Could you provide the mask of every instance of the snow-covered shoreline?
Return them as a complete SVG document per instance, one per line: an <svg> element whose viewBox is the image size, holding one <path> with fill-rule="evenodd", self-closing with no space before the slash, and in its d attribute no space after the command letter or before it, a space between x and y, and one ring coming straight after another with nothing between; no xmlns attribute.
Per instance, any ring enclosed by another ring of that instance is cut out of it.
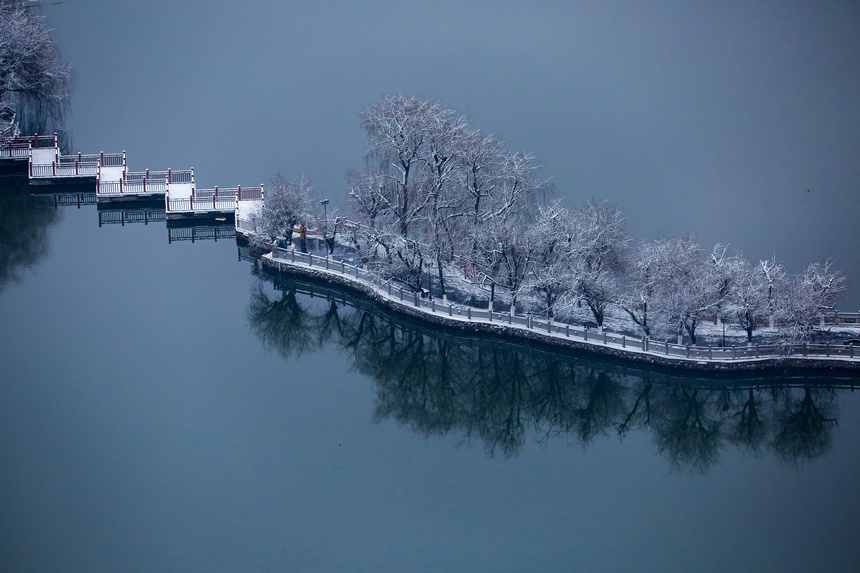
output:
<svg viewBox="0 0 860 573"><path fill-rule="evenodd" d="M587 352L613 358L684 370L718 372L737 372L755 370L792 369L813 370L817 372L838 371L860 372L860 352L847 345L806 345L790 355L774 346L744 345L725 348L680 346L609 333L598 334L593 330L558 322L548 322L530 317L515 316L451 304L444 305L398 289L376 284L370 273L345 262L292 251L263 254L261 259L264 266L280 271L311 278L359 292L389 310L430 323L466 332L481 332L570 350Z"/></svg>

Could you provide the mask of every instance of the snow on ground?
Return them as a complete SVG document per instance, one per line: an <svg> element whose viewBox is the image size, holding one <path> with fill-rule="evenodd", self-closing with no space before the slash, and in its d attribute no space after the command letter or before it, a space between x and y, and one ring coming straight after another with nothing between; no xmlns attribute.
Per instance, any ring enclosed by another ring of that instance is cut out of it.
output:
<svg viewBox="0 0 860 573"><path fill-rule="evenodd" d="M490 297L490 289L466 277L462 267L451 264L446 270L446 292L449 303L462 308L469 306L474 308L487 309ZM734 346L746 344L747 336L745 331L731 324L718 325L715 320L700 322L696 330L697 344L704 346ZM638 338L642 336L642 331L623 310L617 307L609 307L606 312L604 326L606 331ZM860 325L854 327L846 325L828 325L816 334L815 342L837 342L860 337ZM332 259L361 267L361 262L350 245L338 240ZM555 321L580 326L595 320L586 307L574 311L570 316L560 317ZM776 328L761 327L752 333L754 342L761 344L773 343L779 336ZM327 251L323 239L309 234L306 243L306 252L322 257L326 257ZM497 312L508 312L510 308L509 295L497 286L493 310ZM422 297L437 297L438 279L433 272L423 274L422 280L425 290L432 282L432 293L424 292ZM541 313L522 310L534 305L526 296L518 299L518 314L533 314L537 317L544 317ZM405 283L391 281L393 285L406 287ZM665 338L659 340L667 339L672 343L676 342L675 337ZM294 240L298 247L298 240Z"/></svg>

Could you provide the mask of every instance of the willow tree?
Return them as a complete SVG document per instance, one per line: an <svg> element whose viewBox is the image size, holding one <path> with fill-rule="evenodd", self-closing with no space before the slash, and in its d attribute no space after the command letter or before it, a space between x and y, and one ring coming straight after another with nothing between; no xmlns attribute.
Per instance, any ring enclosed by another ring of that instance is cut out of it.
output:
<svg viewBox="0 0 860 573"><path fill-rule="evenodd" d="M44 130L49 122L59 123L67 108L71 92L72 72L71 66L61 58L58 48L42 18L33 12L31 4L18 1L0 0L0 108L4 108L4 115L8 117L14 113L20 122L22 118L34 129Z"/></svg>

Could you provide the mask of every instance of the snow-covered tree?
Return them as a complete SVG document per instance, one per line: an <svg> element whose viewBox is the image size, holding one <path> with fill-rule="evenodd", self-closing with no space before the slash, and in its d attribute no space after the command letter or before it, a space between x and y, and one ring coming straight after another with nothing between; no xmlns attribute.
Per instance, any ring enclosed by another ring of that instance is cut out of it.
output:
<svg viewBox="0 0 860 573"><path fill-rule="evenodd" d="M570 213L556 202L549 206L539 208L536 221L531 230L533 240L534 250L526 280L523 286L524 291L536 296L539 308L549 319L553 318L572 286L572 276L570 266L570 246L572 239L572 226Z"/></svg>
<svg viewBox="0 0 860 573"><path fill-rule="evenodd" d="M362 125L370 137L371 146L368 152L368 157L377 159L380 166L380 174L390 179L393 184L374 185L362 191L362 195L374 192L385 194L374 202L384 205L383 214L396 221L399 234L404 237L408 236L410 226L426 208L431 196L421 185L421 171L428 157L428 139L430 130L434 125L455 120L455 113L442 107L438 102L396 94L387 96L380 102L369 107L362 115Z"/></svg>
<svg viewBox="0 0 860 573"><path fill-rule="evenodd" d="M846 280L842 273L832 268L831 260L810 264L801 275L797 276L785 293L779 313L780 337L788 344L808 341L816 329L821 326L824 316L834 311L836 302L846 287Z"/></svg>
<svg viewBox="0 0 860 573"><path fill-rule="evenodd" d="M722 305L723 317L735 324L745 331L747 335L747 342L752 344L753 334L760 324L769 317L768 297L768 285L766 276L762 271L761 265L755 265L743 256L739 254L732 257L731 281Z"/></svg>
<svg viewBox="0 0 860 573"><path fill-rule="evenodd" d="M381 223L390 206L389 198L394 196L393 192L385 187L395 184L380 168L375 170L352 171L347 174L346 180L348 191L348 199L354 213L361 222L373 228L377 228L377 223Z"/></svg>
<svg viewBox="0 0 860 573"><path fill-rule="evenodd" d="M72 67L61 58L58 49L42 19L34 13L28 3L4 0L0 5L0 107L15 108L19 120L29 117L32 129L43 127L48 120L56 122L61 119L68 105L72 80Z"/></svg>
<svg viewBox="0 0 860 573"><path fill-rule="evenodd" d="M259 234L271 240L281 236L291 242L294 227L300 224L309 222L312 218L311 209L311 193L312 189L308 180L303 176L288 181L282 174L278 173L273 177L270 186L266 187L265 199L259 214L253 222Z"/></svg>
<svg viewBox="0 0 860 573"><path fill-rule="evenodd" d="M328 256L333 255L338 236L341 232L345 223L344 219L336 208L329 211L324 211L323 215L318 219L319 225L319 232L322 237L325 244Z"/></svg>
<svg viewBox="0 0 860 573"><path fill-rule="evenodd" d="M671 242L664 240L643 242L630 254L624 277L625 287L619 297L618 304L641 330L644 336L652 336L652 316L655 298L659 298L662 278L668 274L668 270L663 267L671 260L671 254L664 252L671 247Z"/></svg>
<svg viewBox="0 0 860 573"><path fill-rule="evenodd" d="M486 234L485 226L493 226L495 231L502 229L521 207L532 203L535 195L547 185L536 178L537 162L532 155L508 152L498 137L481 133L471 128L465 117L437 102L398 94L387 96L379 103L369 106L362 116L362 124L370 139L367 161L376 166L361 172L350 173L347 178L351 204L359 223L371 227L375 231L352 234L355 240L368 242L359 247L369 258L396 264L398 260L414 260L425 271L434 270L440 295L446 296L446 271L456 255L476 260L482 257L476 253L478 238ZM408 274L413 274L418 268L410 265ZM396 232L403 241L392 240Z"/></svg>
<svg viewBox="0 0 860 573"><path fill-rule="evenodd" d="M713 311L716 298L713 275L703 260L700 246L693 236L658 239L655 250L658 259L655 266L657 270L655 284L657 288L652 307L662 329L676 335L680 344L685 333L689 336L691 344L696 344L696 328L702 319Z"/></svg>
<svg viewBox="0 0 860 573"><path fill-rule="evenodd" d="M738 262L737 256L728 255L728 245L717 243L713 248L708 259L709 266L708 271L713 282L714 291L713 292L713 306L718 323L724 321L723 316L724 312L723 305L728 297L736 277Z"/></svg>
<svg viewBox="0 0 860 573"><path fill-rule="evenodd" d="M427 223L426 242L430 245L437 272L440 293L444 300L446 295L444 271L445 264L451 261L455 244L454 229L455 219L461 217L463 196L454 189L459 154L463 148L468 127L468 123L465 118L445 109L445 113L437 113L428 118L426 129L425 160L423 166L422 180L424 191L429 198L428 207L424 217Z"/></svg>
<svg viewBox="0 0 860 573"><path fill-rule="evenodd" d="M780 301L789 286L789 281L784 266L776 260L775 255L771 259L761 260L759 263L759 271L763 277L766 291L766 301L769 326L774 328L777 313L780 307Z"/></svg>
<svg viewBox="0 0 860 573"><path fill-rule="evenodd" d="M512 314L516 312L517 303L531 263L538 250L538 244L543 238L534 236L530 222L523 213L511 217L489 219L482 224L481 231L474 238L473 259L480 282L489 283L491 291L490 303L491 308L495 298L497 286L503 288L504 296L509 299Z"/></svg>
<svg viewBox="0 0 860 573"><path fill-rule="evenodd" d="M567 295L569 303L585 304L592 314L599 330L602 332L606 309L619 298L621 274L623 270L624 259L629 240L624 227L622 210L605 202L589 201L581 210L573 212L571 218L571 238L568 248L569 253L567 259L572 281L571 287Z"/></svg>

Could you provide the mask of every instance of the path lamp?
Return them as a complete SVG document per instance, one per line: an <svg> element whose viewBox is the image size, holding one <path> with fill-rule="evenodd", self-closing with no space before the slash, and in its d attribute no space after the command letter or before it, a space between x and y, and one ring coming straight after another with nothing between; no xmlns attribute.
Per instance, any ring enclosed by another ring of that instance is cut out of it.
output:
<svg viewBox="0 0 860 573"><path fill-rule="evenodd" d="M323 206L324 210L324 220L328 221L327 220L327 204L330 202L328 198L320 200L320 204Z"/></svg>

